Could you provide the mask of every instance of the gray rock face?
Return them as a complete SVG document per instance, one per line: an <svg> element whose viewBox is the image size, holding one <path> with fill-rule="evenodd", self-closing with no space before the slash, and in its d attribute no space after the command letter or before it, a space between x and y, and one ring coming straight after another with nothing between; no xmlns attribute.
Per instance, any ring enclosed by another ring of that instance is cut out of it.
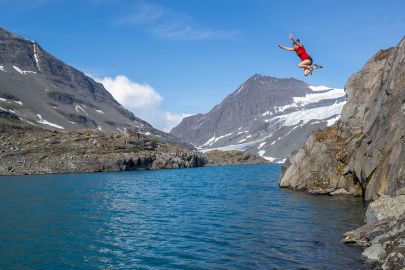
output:
<svg viewBox="0 0 405 270"><path fill-rule="evenodd" d="M346 233L343 242L348 243L354 243L365 248L363 255L369 262L377 263L383 269L404 269L405 263L405 216L404 211L405 203L403 194L405 189L405 78L405 37L396 47L378 52L361 70L350 78L346 86L348 100L342 111L341 118L334 126L315 132L299 150L291 156L284 166L280 180L280 186L305 190L311 193L326 194L333 194L344 189L350 194L361 195L368 200L378 200L370 204L365 217L367 224L356 230ZM392 198L384 195L397 196Z"/></svg>
<svg viewBox="0 0 405 270"><path fill-rule="evenodd" d="M81 72L57 59L44 50L35 42L27 40L0 28L0 113L8 112L18 117L20 124L35 126L45 129L72 130L87 128L103 130L108 132L130 128L144 133L149 132L155 134L163 135L161 131L156 130L148 123L138 118L121 106L103 86Z"/></svg>
<svg viewBox="0 0 405 270"><path fill-rule="evenodd" d="M382 195L379 199L369 204L366 212L365 221L368 224L377 222L390 217L398 218L405 213L405 195L398 196L392 197L386 195Z"/></svg>
<svg viewBox="0 0 405 270"><path fill-rule="evenodd" d="M365 248L363 255L368 262L380 264L382 269L404 269L405 265L405 219L404 202L405 196L390 197L388 196L384 196L369 205L366 215L366 225L352 231L345 233L343 242L356 244Z"/></svg>
<svg viewBox="0 0 405 270"><path fill-rule="evenodd" d="M362 69L351 77L346 85L348 100L343 108L341 118L334 126L317 132L309 138L301 148L289 158L285 165L280 181L280 186L306 190L335 190L343 187L352 194L363 195L367 200L376 199L383 194L392 195L402 194L405 187L405 71L405 38L396 47L378 52Z"/></svg>
<svg viewBox="0 0 405 270"><path fill-rule="evenodd" d="M311 135L313 131L330 125L338 119L345 100L343 89L334 89L327 87L312 87L301 81L292 78L284 79L259 75L254 75L239 87L235 92L231 94L206 114L199 114L185 118L180 124L171 131L172 134L204 151L215 149L224 150L241 150L258 154L273 162L282 161Z"/></svg>

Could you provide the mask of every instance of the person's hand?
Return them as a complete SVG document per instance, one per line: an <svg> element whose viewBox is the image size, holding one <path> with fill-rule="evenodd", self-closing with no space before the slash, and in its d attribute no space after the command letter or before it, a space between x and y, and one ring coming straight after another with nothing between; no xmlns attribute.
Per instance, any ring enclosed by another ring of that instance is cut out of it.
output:
<svg viewBox="0 0 405 270"><path fill-rule="evenodd" d="M293 36L291 32L289 35L289 39L293 40L291 39L293 39Z"/></svg>

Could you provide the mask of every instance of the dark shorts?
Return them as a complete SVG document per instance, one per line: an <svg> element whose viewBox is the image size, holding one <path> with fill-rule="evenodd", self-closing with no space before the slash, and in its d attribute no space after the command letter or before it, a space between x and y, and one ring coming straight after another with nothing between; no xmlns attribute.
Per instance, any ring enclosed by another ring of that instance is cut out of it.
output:
<svg viewBox="0 0 405 270"><path fill-rule="evenodd" d="M312 57L310 57L305 60L310 60L312 65L313 64L313 60Z"/></svg>

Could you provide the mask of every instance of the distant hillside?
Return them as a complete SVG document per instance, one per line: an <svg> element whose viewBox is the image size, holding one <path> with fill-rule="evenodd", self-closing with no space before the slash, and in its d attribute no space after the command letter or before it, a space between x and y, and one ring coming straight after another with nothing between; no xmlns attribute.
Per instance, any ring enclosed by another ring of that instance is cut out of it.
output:
<svg viewBox="0 0 405 270"><path fill-rule="evenodd" d="M148 123L138 118L121 106L103 86L81 72L57 59L44 50L36 42L28 40L0 28L0 121L21 125L29 125L39 127L43 129L72 130L86 128L102 130L109 132L129 128L144 133L165 135L160 131L156 130Z"/></svg>
<svg viewBox="0 0 405 270"><path fill-rule="evenodd" d="M314 130L329 126L339 119L341 110L345 102L345 95L343 89L336 89L323 86L315 87L298 80L290 78L282 79L268 76L254 75L210 111L206 114L199 114L185 118L180 124L171 131L172 134L204 151L215 149L226 150L241 150L258 154L273 162L281 162L309 138Z"/></svg>

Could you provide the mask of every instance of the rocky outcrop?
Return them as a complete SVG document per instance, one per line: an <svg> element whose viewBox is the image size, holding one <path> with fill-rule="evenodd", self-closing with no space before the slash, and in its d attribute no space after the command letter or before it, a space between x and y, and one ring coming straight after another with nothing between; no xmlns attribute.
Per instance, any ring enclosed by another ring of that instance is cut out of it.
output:
<svg viewBox="0 0 405 270"><path fill-rule="evenodd" d="M345 234L344 242L359 245L365 248L363 255L369 262L375 263L379 269L404 269L405 261L405 126L405 37L396 47L381 51L374 55L364 67L350 78L345 89L348 99L342 111L341 118L334 126L314 133L300 149L290 157L284 165L280 179L280 187L293 188L319 194L344 194L361 195L367 200L377 200L369 205L365 218L366 224L358 229Z"/></svg>
<svg viewBox="0 0 405 270"><path fill-rule="evenodd" d="M257 156L250 154L247 158L245 153L239 152L228 155L221 153L217 153L217 157L211 154L207 156L192 149L179 144L168 143L162 137L154 136L148 136L129 130L109 134L95 130L83 130L66 132L60 131L51 131L14 126L12 127L0 125L0 175L46 174L53 173L67 173L138 170L153 169L166 169L196 167L215 165L242 164L247 163L262 163L267 161Z"/></svg>
<svg viewBox="0 0 405 270"><path fill-rule="evenodd" d="M377 264L382 266L382 269L404 269L405 265L405 195L393 197L383 195L380 199L370 204L366 212L365 225L353 231L345 233L343 243L355 244L365 248L363 255L368 262Z"/></svg>
<svg viewBox="0 0 405 270"><path fill-rule="evenodd" d="M384 194L389 195L399 195L405 193L405 68L405 38L397 46L387 50L383 50L374 55L364 67L350 78L345 88L348 99L346 104L343 108L341 118L334 126L314 133L300 149L290 157L284 166L280 180L280 186L309 191L310 193L331 194L337 190L344 190L344 194L363 195L366 200L373 200Z"/></svg>
<svg viewBox="0 0 405 270"><path fill-rule="evenodd" d="M226 151L212 150L204 154L206 165L211 166L221 166L225 165L244 164L251 164L266 163L267 161L261 157L257 155L245 152L237 151Z"/></svg>

